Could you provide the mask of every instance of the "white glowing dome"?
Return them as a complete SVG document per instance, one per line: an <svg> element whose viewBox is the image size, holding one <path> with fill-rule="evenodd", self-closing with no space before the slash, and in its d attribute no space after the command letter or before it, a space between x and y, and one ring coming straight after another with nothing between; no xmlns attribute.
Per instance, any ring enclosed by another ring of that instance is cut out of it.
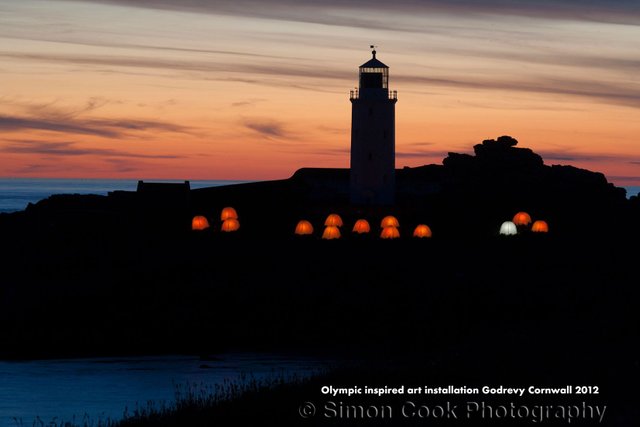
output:
<svg viewBox="0 0 640 427"><path fill-rule="evenodd" d="M516 235L517 233L517 228L515 224L511 221L507 221L503 222L500 228L500 234L503 235Z"/></svg>

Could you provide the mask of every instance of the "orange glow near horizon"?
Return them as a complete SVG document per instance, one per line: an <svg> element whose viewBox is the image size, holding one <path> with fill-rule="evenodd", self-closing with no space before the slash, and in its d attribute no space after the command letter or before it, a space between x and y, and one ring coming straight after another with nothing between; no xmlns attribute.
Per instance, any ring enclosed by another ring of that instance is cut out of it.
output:
<svg viewBox="0 0 640 427"><path fill-rule="evenodd" d="M24 1L5 5L0 27L0 51L3 86L0 95L0 177L61 177L76 178L265 180L290 177L300 167L349 167L351 90L357 83L357 67L369 58L368 44L379 44L378 58L390 66L390 88L399 92L396 113L396 168L441 162L448 152L469 152L481 141L508 134L543 157L546 164L568 164L602 172L616 185L640 185L640 119L640 79L637 72L637 40L640 34L635 15L604 13L583 21L569 14L559 18L543 8L480 11L469 1L464 2L470 10L447 9L446 2L432 8L400 1L392 13L374 1L366 11L356 10L349 0L326 8L309 4L295 8L285 0L265 0L265 13L242 8L243 0L213 7L198 1L192 9L151 0L136 8L123 1Z"/></svg>

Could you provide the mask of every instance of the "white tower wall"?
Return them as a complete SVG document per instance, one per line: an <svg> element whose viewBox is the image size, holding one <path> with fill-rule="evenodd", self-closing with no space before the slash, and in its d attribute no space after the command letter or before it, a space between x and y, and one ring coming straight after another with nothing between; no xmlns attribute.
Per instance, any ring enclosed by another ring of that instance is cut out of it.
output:
<svg viewBox="0 0 640 427"><path fill-rule="evenodd" d="M387 85L388 79L388 67L376 59L374 50L372 60L360 67L360 88L351 94L352 112L350 174L350 199L352 204L373 205L386 205L393 204L395 200L395 106L397 99L395 92L389 92Z"/></svg>

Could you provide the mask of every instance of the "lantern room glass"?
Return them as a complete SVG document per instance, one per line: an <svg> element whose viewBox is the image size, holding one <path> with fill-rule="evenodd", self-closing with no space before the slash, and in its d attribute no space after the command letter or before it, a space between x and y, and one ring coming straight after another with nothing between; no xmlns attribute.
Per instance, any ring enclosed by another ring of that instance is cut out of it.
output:
<svg viewBox="0 0 640 427"><path fill-rule="evenodd" d="M360 89L388 89L389 69L380 67L381 68L360 67L360 78L359 85Z"/></svg>

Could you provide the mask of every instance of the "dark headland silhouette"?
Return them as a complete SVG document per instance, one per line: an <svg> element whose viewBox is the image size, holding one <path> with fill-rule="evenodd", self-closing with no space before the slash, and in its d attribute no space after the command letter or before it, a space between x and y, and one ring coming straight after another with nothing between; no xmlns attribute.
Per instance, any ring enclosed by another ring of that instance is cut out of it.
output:
<svg viewBox="0 0 640 427"><path fill-rule="evenodd" d="M302 168L287 179L190 190L188 184L169 184L140 182L136 192L116 191L104 196L55 195L36 204L30 204L24 212L4 216L2 223L10 234L20 229L21 236L52 232L87 235L94 233L126 237L147 233L153 236L165 236L189 231L193 215L204 215L216 225L220 210L226 206L233 206L240 212L242 226L239 238L258 239L290 239L297 221L305 218L320 228L329 212L338 211L351 225L361 216L375 222L388 214L398 215L406 228L405 237L410 237L409 226L426 222L435 230L436 236L492 236L497 234L500 223L522 210L547 221L553 234L588 239L605 235L620 237L620 233L607 231L611 223L625 224L623 235L633 234L636 227L632 218L637 214L638 198L627 199L625 190L607 182L603 174L565 165L545 165L542 158L529 149L517 147L517 140L507 135L493 140L486 140L474 146L474 155L450 153L439 166L434 164L396 170L396 202L388 205L351 204L349 200L349 169Z"/></svg>

